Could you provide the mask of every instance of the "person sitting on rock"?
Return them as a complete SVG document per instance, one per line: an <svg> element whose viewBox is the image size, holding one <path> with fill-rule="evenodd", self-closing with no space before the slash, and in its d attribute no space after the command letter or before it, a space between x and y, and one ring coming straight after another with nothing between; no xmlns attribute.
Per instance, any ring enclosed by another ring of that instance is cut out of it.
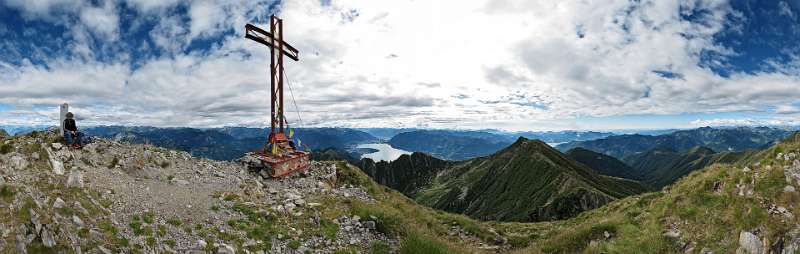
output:
<svg viewBox="0 0 800 254"><path fill-rule="evenodd" d="M80 149L83 145L84 137L83 133L79 132L77 128L73 113L68 112L64 121L64 137L67 145L73 147L71 148Z"/></svg>

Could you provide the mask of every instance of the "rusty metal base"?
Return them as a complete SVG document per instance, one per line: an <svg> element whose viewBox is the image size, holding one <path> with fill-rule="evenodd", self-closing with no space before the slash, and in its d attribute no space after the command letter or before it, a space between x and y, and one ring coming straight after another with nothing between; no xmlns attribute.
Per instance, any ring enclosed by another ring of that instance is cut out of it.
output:
<svg viewBox="0 0 800 254"><path fill-rule="evenodd" d="M278 154L274 154L261 152L257 152L253 153L254 157L258 158L265 168L261 170L266 170L270 177L283 177L291 175L293 173L306 171L310 165L310 155L308 152L298 151L293 151L291 152L286 152Z"/></svg>

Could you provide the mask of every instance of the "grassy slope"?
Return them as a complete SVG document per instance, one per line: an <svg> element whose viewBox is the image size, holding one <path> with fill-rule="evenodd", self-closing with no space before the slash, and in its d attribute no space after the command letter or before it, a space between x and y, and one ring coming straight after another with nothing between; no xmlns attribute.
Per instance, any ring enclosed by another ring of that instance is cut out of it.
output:
<svg viewBox="0 0 800 254"><path fill-rule="evenodd" d="M791 151L797 153L800 148L800 136L795 136L791 142L784 142L734 165L718 164L694 172L663 191L639 195L613 202L599 209L586 212L575 218L565 221L532 224L512 223L495 224L501 231L514 232L527 239L532 239L529 247L518 252L523 253L553 252L616 253L663 253L682 252L677 240L663 235L671 225L681 232L681 241L691 243L697 250L708 248L718 253L733 253L738 246L738 232L762 229L763 235L772 243L799 224L797 218L788 219L780 215L769 215L767 208L769 204L787 207L792 214L800 214L800 208L793 206L800 198L796 192L792 193L781 191L787 185L782 168L792 162L774 159L778 153ZM755 182L753 195L738 196L737 182L748 186L750 182ZM602 240L604 230L614 234L610 240ZM716 182L722 183L719 191L712 190ZM755 170L746 173L742 169L745 165ZM589 244L596 239L596 244ZM760 162L760 166L753 165Z"/></svg>
<svg viewBox="0 0 800 254"><path fill-rule="evenodd" d="M476 246L465 245L457 236L449 236L448 231L453 225L457 225L473 236L487 241L494 240L496 236L490 232L488 224L475 221L465 216L438 211L418 204L396 191L376 183L359 169L343 162L338 162L339 180L342 184L346 183L364 187L367 191L377 202L372 205L355 200L342 207L349 210L363 218L377 217L377 226L378 230L393 236L398 236L401 240L401 253L473 253L480 252Z"/></svg>
<svg viewBox="0 0 800 254"><path fill-rule="evenodd" d="M792 162L775 159L777 153L800 152L800 135L791 142L784 142L735 164L716 164L694 172L662 191L633 196L612 202L598 209L585 212L569 220L533 223L493 222L477 222L463 216L446 213L422 207L398 193L387 188L378 186L365 176L358 177L362 183L379 192L379 205L359 207L366 213L384 214L405 235L419 236L449 247L451 253L478 251L447 236L438 225L448 220L456 221L478 235L491 236L486 229L492 228L505 237L518 253L682 253L683 243L689 243L697 251L705 247L718 253L732 253L738 246L739 231L761 230L760 237L772 243L792 230L800 221L795 217L790 219L777 214L769 214L767 207L771 204L787 207L792 214L800 214L800 207L793 206L800 200L800 194L783 192L783 188L787 185L782 168ZM753 195L738 195L737 182L753 189ZM676 228L680 233L680 239L670 238L663 234L671 228ZM612 233L612 237L607 239L603 236L604 232ZM720 182L720 188L714 191L715 182ZM746 166L754 170L747 172L741 170ZM362 175L356 170L353 175ZM417 253L437 253L421 251Z"/></svg>
<svg viewBox="0 0 800 254"><path fill-rule="evenodd" d="M702 147L696 147L685 152L679 152L669 149L655 149L643 154L637 155L629 158L631 165L639 171L644 173L642 182L656 190L672 183L695 170L701 169L716 163L732 163L756 155L756 151L751 150L739 152L725 152L717 153Z"/></svg>

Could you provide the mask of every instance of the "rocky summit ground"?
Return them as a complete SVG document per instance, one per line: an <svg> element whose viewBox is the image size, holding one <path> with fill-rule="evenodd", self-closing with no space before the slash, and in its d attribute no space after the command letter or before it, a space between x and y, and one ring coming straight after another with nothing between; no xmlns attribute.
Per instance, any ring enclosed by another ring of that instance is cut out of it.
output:
<svg viewBox="0 0 800 254"><path fill-rule="evenodd" d="M122 144L99 138L81 150L70 149L62 145L54 132L37 132L0 140L0 250L4 253L307 253L351 253L358 252L391 253L398 250L398 239L378 231L374 216L359 217L344 209L336 209L341 202L375 203L362 187L341 183L337 178L337 163L314 162L308 172L284 179L266 179L239 162L226 162L195 158L186 153L147 145Z"/></svg>

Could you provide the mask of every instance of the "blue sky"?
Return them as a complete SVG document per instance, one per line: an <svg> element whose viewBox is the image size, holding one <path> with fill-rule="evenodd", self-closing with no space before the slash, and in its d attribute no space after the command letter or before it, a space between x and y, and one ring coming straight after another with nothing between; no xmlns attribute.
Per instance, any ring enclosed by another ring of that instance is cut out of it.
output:
<svg viewBox="0 0 800 254"><path fill-rule="evenodd" d="M477 0L473 1L398 1L376 3L368 1L212 1L142 0L102 1L66 0L38 1L8 0L0 4L0 125L36 125L52 123L57 116L57 105L68 101L84 125L106 124L211 127L236 125L263 126L268 112L266 48L243 38L244 23L252 23L266 28L269 15L276 14L284 18L286 39L300 51L300 62L288 62L286 69L303 122L290 102L288 118L294 125L369 127L486 128L517 130L684 128L712 125L796 125L800 110L800 14L800 1L606 1L599 3L572 1Z"/></svg>

